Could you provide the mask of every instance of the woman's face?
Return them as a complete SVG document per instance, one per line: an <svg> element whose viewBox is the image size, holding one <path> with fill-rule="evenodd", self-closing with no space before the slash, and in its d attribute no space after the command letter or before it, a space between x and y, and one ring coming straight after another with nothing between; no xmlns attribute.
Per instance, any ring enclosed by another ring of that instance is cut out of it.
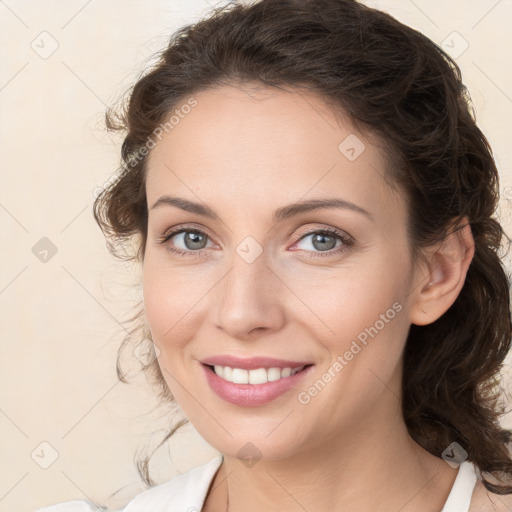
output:
<svg viewBox="0 0 512 512"><path fill-rule="evenodd" d="M143 266L144 303L150 329L159 353L158 362L168 386L189 419L206 441L222 453L279 459L301 450L315 449L342 433L349 434L383 419L398 418L402 352L408 331L414 291L419 283L418 271L413 268L406 228L406 207L403 199L384 181L384 155L347 121L336 120L323 101L311 93L288 92L263 87L258 91L225 86L194 95L193 108L182 108L180 118L150 153L147 178L148 235ZM224 376L217 376L205 362L235 369L218 369ZM286 367L294 369L309 365L289 377ZM325 200L332 204L314 208Z"/></svg>

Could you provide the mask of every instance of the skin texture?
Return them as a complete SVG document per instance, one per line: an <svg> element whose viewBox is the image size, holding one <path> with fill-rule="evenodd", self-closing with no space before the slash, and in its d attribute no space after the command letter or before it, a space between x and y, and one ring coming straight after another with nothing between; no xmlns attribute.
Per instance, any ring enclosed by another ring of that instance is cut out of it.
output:
<svg viewBox="0 0 512 512"><path fill-rule="evenodd" d="M200 435L225 456L205 503L206 512L227 510L227 492L230 512L327 510L400 512L441 510L458 471L419 447L407 433L400 408L402 355L410 323L430 324L447 310L460 292L474 250L470 227L466 226L438 246L427 249L419 264L414 265L406 228L407 208L403 197L384 178L386 164L381 150L346 119L334 116L322 99L307 91L246 86L224 86L194 94L197 104L150 153L146 186L149 212L147 245L143 265L144 305L153 340L160 351L158 361L169 388ZM242 407L225 402L210 389L199 360L224 353L241 357L262 356L313 362L315 366L297 387L262 407ZM298 400L299 392L308 390L349 348L360 333L374 325L395 303L400 309L307 405ZM300 200L339 198L368 211L368 215L349 209L318 209L273 223L272 214L276 209ZM215 220L168 205L151 208L162 195L174 195L209 206L220 218ZM208 235L198 256L187 246L182 232L163 244L158 241L177 226L203 230ZM335 237L329 250L314 247L312 231L334 227L351 241L339 252L344 243ZM236 253L237 246L250 235L264 251L250 264ZM353 162L337 147L351 134L364 143L364 150ZM250 466L236 454L250 442L257 462ZM186 255L173 254L168 247L187 251Z"/></svg>

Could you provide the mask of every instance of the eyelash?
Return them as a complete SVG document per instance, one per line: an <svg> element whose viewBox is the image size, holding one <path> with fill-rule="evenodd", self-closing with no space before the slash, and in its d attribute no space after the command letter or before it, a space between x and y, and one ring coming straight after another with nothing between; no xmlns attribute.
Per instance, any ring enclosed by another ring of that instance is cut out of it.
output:
<svg viewBox="0 0 512 512"><path fill-rule="evenodd" d="M334 235L342 242L342 245L337 248L326 251L321 251L315 252L311 251L307 251L308 253L312 253L311 258L326 257L340 254L350 249L353 245L354 241L341 231L331 228L320 228L322 229L313 230L303 234L293 243L297 243L308 236L317 234ZM206 232L199 229L185 226L186 227L181 226L163 236L158 238L157 243L164 245L173 237L184 232L189 233L199 234L209 238ZM166 248L169 252L183 256L199 257L208 251L204 249L195 251L193 250L183 250L177 249L167 244Z"/></svg>

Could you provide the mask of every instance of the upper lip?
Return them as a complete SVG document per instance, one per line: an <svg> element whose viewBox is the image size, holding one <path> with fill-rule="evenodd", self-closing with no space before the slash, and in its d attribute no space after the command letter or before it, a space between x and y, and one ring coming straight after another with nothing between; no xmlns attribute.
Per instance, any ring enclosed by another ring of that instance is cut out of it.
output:
<svg viewBox="0 0 512 512"><path fill-rule="evenodd" d="M234 368L238 368L250 370L252 369L277 367L278 368L295 368L312 364L311 362L285 360L262 356L249 358L241 358L230 355L219 355L200 360L202 364L215 366L215 365Z"/></svg>

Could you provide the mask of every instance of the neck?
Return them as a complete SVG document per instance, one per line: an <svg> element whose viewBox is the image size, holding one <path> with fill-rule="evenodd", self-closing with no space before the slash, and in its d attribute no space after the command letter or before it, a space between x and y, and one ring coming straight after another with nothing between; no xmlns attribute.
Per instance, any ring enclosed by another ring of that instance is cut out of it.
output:
<svg viewBox="0 0 512 512"><path fill-rule="evenodd" d="M398 402L395 396L396 405L390 409L389 403L381 406L382 412L373 410L371 418L363 422L359 420L332 439L322 439L321 443L312 444L310 449L297 451L289 457L277 460L267 460L263 457L250 468L235 457L226 456L212 484L212 489L203 511L227 511L229 502L229 512L241 512L280 511L299 512L319 510L339 510L345 512L397 512L439 512L443 507L455 479L457 472L442 460L429 454L410 438L403 420Z"/></svg>

